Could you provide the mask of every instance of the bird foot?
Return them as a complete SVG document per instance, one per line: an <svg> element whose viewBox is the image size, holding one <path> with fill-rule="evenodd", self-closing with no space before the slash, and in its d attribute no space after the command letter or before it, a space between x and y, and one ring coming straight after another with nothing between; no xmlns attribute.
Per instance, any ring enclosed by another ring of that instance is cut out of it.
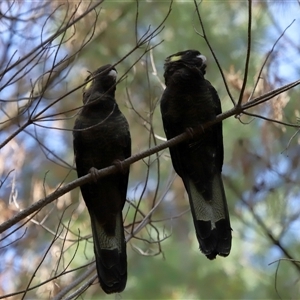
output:
<svg viewBox="0 0 300 300"><path fill-rule="evenodd" d="M117 159L115 160L114 160L112 164L116 166L119 172L123 173L124 174L126 173L126 169L128 168L124 168L123 163L121 160Z"/></svg>
<svg viewBox="0 0 300 300"><path fill-rule="evenodd" d="M89 172L92 176L94 182L97 182L98 178L98 170L96 168L92 167L91 167L89 171Z"/></svg>
<svg viewBox="0 0 300 300"><path fill-rule="evenodd" d="M204 133L205 130L204 129L202 125L203 124L201 124L197 126L196 131L195 129L191 127L187 127L185 130L185 131L189 136L190 139L193 139ZM200 129L202 130L199 130Z"/></svg>
<svg viewBox="0 0 300 300"><path fill-rule="evenodd" d="M191 127L187 127L185 130L185 131L188 135L190 139L193 139L194 137L194 129Z"/></svg>

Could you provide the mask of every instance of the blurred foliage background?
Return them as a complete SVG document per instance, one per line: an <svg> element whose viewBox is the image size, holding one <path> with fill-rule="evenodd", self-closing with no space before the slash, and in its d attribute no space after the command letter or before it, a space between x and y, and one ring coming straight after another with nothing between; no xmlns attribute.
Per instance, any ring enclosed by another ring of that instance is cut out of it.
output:
<svg viewBox="0 0 300 300"><path fill-rule="evenodd" d="M165 138L160 115L159 100L164 87L163 74L164 59L175 52L188 49L197 49L208 58L207 78L218 91L224 112L234 107L214 56L222 69L228 88L234 100L238 101L243 86L247 48L251 42L251 52L246 86L242 96L243 103L298 79L300 72L300 9L298 1L203 1L199 2L189 1L141 1L107 1L1 2L0 42L2 55L0 59L0 168L1 180L0 189L1 223L13 218L14 215L76 178L72 145L72 129L76 115L82 104L81 89L88 72L108 63L116 64L120 81L117 87L116 99L130 125L133 155L163 142ZM296 87L248 110L252 115L243 114L223 121L225 156L223 173L233 232L232 253L227 257L209 261L198 249L187 198L181 179L174 174L167 149L131 165L128 200L123 212L128 242L128 282L121 299L298 299L300 292L300 235L300 188L299 87ZM79 297L83 299L115 299L116 295L105 295L97 282L83 286L91 275L85 275L93 260L93 247L89 217L78 187L1 233L0 298L17 299L21 296L27 299L60 299L68 287L83 276L68 299ZM247 32L251 23L251 37Z"/></svg>

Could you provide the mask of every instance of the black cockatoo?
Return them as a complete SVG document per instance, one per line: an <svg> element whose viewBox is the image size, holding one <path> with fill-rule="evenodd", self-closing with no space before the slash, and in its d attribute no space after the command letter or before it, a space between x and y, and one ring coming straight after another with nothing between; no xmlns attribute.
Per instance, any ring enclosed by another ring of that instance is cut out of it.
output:
<svg viewBox="0 0 300 300"><path fill-rule="evenodd" d="M106 293L114 293L123 291L126 285L127 277L127 258L123 224L122 211L126 198L129 173L129 169L121 170L117 173L97 179L95 169L101 169L116 164L120 165L121 161L131 156L131 140L128 123L126 119L119 109L115 99L116 82L117 72L111 65L106 65L99 68L88 77L86 81L89 81L83 91L83 101L84 105L75 122L73 134L73 142L78 178L92 172L94 181L81 186L81 192L90 215L94 244L94 249L98 276L101 286Z"/></svg>
<svg viewBox="0 0 300 300"><path fill-rule="evenodd" d="M216 116L222 112L220 100L216 91L209 81L204 78L206 66L206 59L198 50L187 50L172 55L166 58L164 68L164 75L166 87L161 99L161 113L166 137L170 139L186 131L190 133L191 138L170 148L171 159L175 170L182 179L188 195L197 237L201 251L210 259L214 259L218 255L225 256L229 255L231 247L231 228L226 198L221 175L223 162L223 146L222 123L218 123L209 128L201 135L193 135L193 129L209 121L214 120Z"/></svg>

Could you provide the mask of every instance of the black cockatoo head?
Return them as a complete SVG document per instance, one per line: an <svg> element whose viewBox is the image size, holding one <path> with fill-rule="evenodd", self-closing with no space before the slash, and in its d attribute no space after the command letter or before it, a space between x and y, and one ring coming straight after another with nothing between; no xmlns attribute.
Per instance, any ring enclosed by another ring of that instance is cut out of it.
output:
<svg viewBox="0 0 300 300"><path fill-rule="evenodd" d="M94 101L94 99L98 98L99 94L107 94L113 97L116 89L116 83L117 73L116 69L109 64L108 64L99 68L88 76L85 81L87 82L83 89L83 99L84 105L88 101Z"/></svg>
<svg viewBox="0 0 300 300"><path fill-rule="evenodd" d="M173 73L173 71L178 69L181 67L186 67L192 69L196 69L201 71L202 75L205 75L206 71L206 62L207 60L205 56L201 54L198 50L184 50L186 51L181 51L167 57L165 61L165 65L164 66L165 72L164 76L166 81L169 76Z"/></svg>

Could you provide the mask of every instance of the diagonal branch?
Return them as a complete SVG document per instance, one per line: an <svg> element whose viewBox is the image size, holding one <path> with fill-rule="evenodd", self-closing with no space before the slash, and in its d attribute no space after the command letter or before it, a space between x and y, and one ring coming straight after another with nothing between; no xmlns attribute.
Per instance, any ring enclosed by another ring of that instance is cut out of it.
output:
<svg viewBox="0 0 300 300"><path fill-rule="evenodd" d="M94 179L90 173L63 186L44 198L41 199L26 209L18 213L13 217L0 225L0 234L6 230L31 214L70 191L79 186L92 181ZM200 135L208 128L217 123L234 115L238 115L247 109L264 102L283 92L288 90L300 84L300 79L275 90L269 92L262 96L256 98L240 107L237 106L217 116L215 120L210 121L196 128L195 129L195 135ZM132 164L146 157L154 154L165 149L176 145L190 138L189 134L185 132L163 143L149 149L141 152L128 158L122 162L124 168L128 167ZM98 171L98 177L101 178L110 174L116 173L119 169L115 166L111 166ZM299 129L299 125L295 124L294 127Z"/></svg>

